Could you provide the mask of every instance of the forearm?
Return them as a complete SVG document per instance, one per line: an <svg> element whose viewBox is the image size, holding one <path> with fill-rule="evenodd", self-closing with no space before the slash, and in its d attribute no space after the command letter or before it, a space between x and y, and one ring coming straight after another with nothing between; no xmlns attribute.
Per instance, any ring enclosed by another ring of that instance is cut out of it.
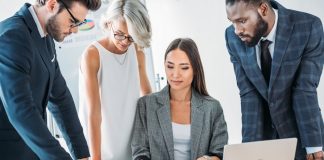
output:
<svg viewBox="0 0 324 160"><path fill-rule="evenodd" d="M138 63L138 65L140 81L141 91L142 95L146 95L152 92L149 80L148 79L147 73L146 71L146 67L145 54L142 49L141 49L136 45L135 44L136 48Z"/></svg>
<svg viewBox="0 0 324 160"><path fill-rule="evenodd" d="M143 77L141 80L141 91L142 95L146 95L152 93L152 90L148 79L146 75L144 79Z"/></svg>
<svg viewBox="0 0 324 160"><path fill-rule="evenodd" d="M89 131L88 129L89 135L89 141L91 157L91 160L101 160L101 116L91 116L90 114L89 119Z"/></svg>

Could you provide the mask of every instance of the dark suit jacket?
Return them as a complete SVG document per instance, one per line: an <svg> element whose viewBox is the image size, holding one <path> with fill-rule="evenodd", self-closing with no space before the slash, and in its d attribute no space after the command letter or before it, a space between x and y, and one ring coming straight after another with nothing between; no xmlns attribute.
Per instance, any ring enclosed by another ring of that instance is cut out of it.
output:
<svg viewBox="0 0 324 160"><path fill-rule="evenodd" d="M324 54L324 40L322 24L319 18L309 14L291 10L285 8L273 0L272 3L273 8L278 9L278 22L269 87L267 86L257 62L255 48L246 46L234 32L233 25L226 29L226 37L227 47L233 63L241 98L242 124L243 122L242 134L244 142L261 140L266 139L268 132L277 132L279 138L298 137L299 143L297 154L305 154L304 147L324 146L324 132L323 121L318 102L317 89L323 68ZM271 124L266 124L265 113L268 109L272 120ZM262 102L265 101L266 105Z"/></svg>
<svg viewBox="0 0 324 160"><path fill-rule="evenodd" d="M134 132L132 142L133 159L137 160L141 158L155 160L174 160L174 149L172 128L170 107L169 86L166 86L162 91L140 98L137 105L137 109L134 127ZM224 145L226 145L228 140L227 128L222 109L220 103L216 100L210 97L205 97L199 94L193 89L191 100L191 154L190 159L194 160L204 155L217 155L218 157L222 157L223 149Z"/></svg>
<svg viewBox="0 0 324 160"><path fill-rule="evenodd" d="M49 36L41 38L35 23L28 9L31 4L25 4L15 15L1 22L0 23L0 95L1 99L0 104L0 159L12 160L19 159L39 159L52 160L56 159L60 160L67 159L71 159L70 155L62 148L57 140L52 136L47 127L46 120L46 106L51 111L63 134L69 148L73 156L80 158L89 156L88 148L85 140L72 97L68 89L65 81L61 74L56 55L53 39Z"/></svg>

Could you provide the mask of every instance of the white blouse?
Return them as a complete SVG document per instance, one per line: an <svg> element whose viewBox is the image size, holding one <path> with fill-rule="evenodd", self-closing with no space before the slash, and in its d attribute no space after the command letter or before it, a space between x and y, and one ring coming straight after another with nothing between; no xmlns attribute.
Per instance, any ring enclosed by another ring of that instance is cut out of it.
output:
<svg viewBox="0 0 324 160"><path fill-rule="evenodd" d="M191 147L191 137L190 139L191 133L191 125L189 124L180 124L172 122L173 139L174 143L174 156L175 160L188 160L190 159Z"/></svg>

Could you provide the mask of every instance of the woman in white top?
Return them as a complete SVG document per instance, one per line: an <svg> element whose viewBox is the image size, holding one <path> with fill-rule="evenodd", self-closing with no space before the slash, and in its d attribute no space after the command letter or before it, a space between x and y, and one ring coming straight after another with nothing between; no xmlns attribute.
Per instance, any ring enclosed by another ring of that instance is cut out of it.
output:
<svg viewBox="0 0 324 160"><path fill-rule="evenodd" d="M137 0L116 0L111 3L102 21L103 28L109 34L109 36L92 43L84 52L81 59L79 88L80 86L80 101L79 116L89 145L92 160L131 160L131 154L130 143L136 109L136 102L140 95L141 90L143 95L150 93L151 91L145 68L145 56L142 49L150 45L151 35L151 29L150 22L147 11L143 4Z"/></svg>
<svg viewBox="0 0 324 160"><path fill-rule="evenodd" d="M138 102L137 107L132 144L132 152L134 160L218 160L222 159L223 148L227 143L228 138L226 122L225 121L222 108L219 102L213 98L209 96L205 84L204 73L197 46L193 40L186 38L179 38L172 41L165 53L165 68L168 84L163 90L140 98Z"/></svg>

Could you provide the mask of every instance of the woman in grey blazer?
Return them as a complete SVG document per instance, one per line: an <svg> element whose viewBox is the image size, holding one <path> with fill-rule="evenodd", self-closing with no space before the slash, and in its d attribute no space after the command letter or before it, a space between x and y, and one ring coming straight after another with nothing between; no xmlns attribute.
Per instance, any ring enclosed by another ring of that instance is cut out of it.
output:
<svg viewBox="0 0 324 160"><path fill-rule="evenodd" d="M190 39L179 38L172 41L165 53L165 68L168 84L164 89L159 92L140 98L138 102L134 128L134 132L131 146L134 160L218 160L222 159L223 148L228 140L227 128L222 109L220 103L216 100L208 95L206 88L203 69L197 47L194 41Z"/></svg>

